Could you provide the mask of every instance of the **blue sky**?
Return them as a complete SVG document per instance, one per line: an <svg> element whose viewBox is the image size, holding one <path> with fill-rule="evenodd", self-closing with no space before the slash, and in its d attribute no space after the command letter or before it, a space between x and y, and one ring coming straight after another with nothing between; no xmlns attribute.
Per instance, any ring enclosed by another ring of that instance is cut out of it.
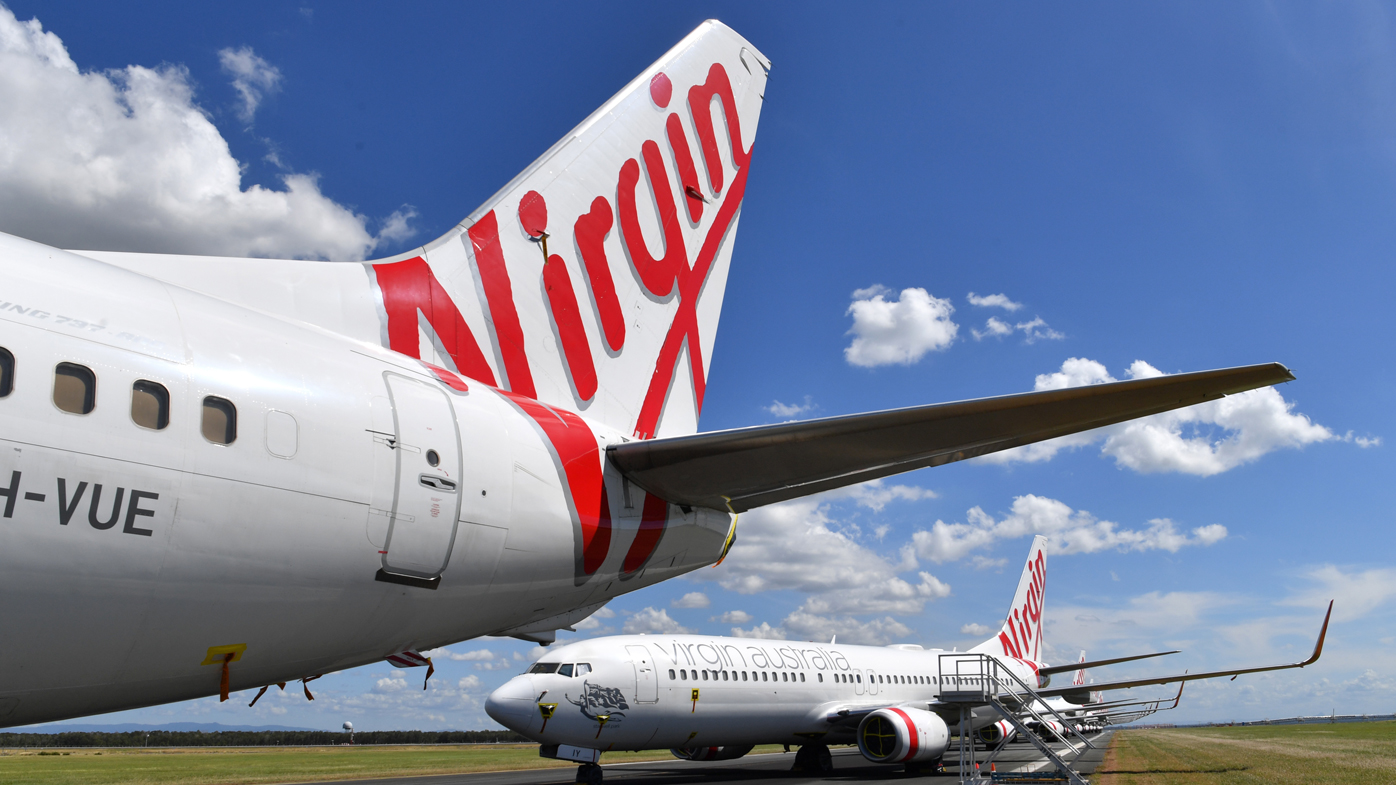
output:
<svg viewBox="0 0 1396 785"><path fill-rule="evenodd" d="M20 23L36 18L83 73L128 91L140 73L157 83L159 100L209 120L235 162L222 187L284 191L289 176L338 227L330 240L293 225L266 229L289 255L316 242L382 257L442 234L706 17L722 18L773 61L701 423L704 430L1017 392L1055 383L1281 361L1299 377L1272 395L1017 460L957 464L743 516L733 557L722 566L618 599L581 634L681 628L699 631L969 645L1006 610L1032 531L1047 527L1063 543L1049 561L1047 640L1059 660L1182 648L1170 671L1302 659L1330 596L1339 601L1326 655L1315 669L1193 687L1170 720L1247 719L1311 712L1389 712L1396 698L1393 533L1391 260L1396 253L1396 23L1382 4L861 4L527 4L504 6L240 3L236 5L7 2ZM318 680L315 703L274 694L256 706L207 700L111 715L110 722L208 721L332 728L490 728L482 697L539 652L524 642L484 640L450 646L428 691L414 688L422 673L372 666ZM62 177L53 208L14 205L21 188L63 157L64 137L43 131L47 115L0 121L11 154L0 160L0 230L47 240L106 238L127 250L164 250L170 238L74 207L89 182ZM139 173L151 149L170 151L153 127L149 139L104 140ZM239 241L211 223L193 250L222 253ZM1144 666L1092 673L1098 679L1144 671ZM1 90L24 88L14 68Z"/></svg>

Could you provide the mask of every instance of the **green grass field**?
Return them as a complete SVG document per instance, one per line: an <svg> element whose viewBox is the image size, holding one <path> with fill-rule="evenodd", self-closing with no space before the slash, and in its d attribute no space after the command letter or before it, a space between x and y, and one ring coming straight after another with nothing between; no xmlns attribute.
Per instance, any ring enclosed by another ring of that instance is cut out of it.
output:
<svg viewBox="0 0 1396 785"><path fill-rule="evenodd" d="M60 750L0 750L0 782L4 785L78 783L89 785L215 785L238 783L276 783L509 770L554 767L572 770L576 764L539 758L537 745L455 745L447 746L395 747L223 748ZM637 753L608 752L603 755L602 763L674 759L666 750ZM756 749L757 753L781 750L779 746ZM560 780L570 781L570 773L559 772Z"/></svg>
<svg viewBox="0 0 1396 785"><path fill-rule="evenodd" d="M1365 785L1396 782L1396 722L1373 722L1303 725L1141 730L1127 730L1116 733L1106 756L1091 779L1093 785L1231 785L1267 783L1348 783Z"/></svg>

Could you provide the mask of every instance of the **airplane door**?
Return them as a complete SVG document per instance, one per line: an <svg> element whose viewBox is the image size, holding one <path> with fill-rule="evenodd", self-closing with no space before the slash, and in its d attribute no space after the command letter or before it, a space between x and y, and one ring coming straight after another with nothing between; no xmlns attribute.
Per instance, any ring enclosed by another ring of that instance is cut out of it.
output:
<svg viewBox="0 0 1396 785"><path fill-rule="evenodd" d="M856 695L860 695L864 694L865 687L862 681L862 675L860 671L855 670L851 671L854 681L854 690Z"/></svg>
<svg viewBox="0 0 1396 785"><path fill-rule="evenodd" d="M636 645L630 645L625 647L630 657L636 678L635 697L636 703L655 703L658 699L657 680L652 660L645 647Z"/></svg>
<svg viewBox="0 0 1396 785"><path fill-rule="evenodd" d="M867 693L871 695L879 693L877 675L874 671L869 670L865 672L865 677L867 681Z"/></svg>
<svg viewBox="0 0 1396 785"><path fill-rule="evenodd" d="M435 579L443 572L450 555L458 521L461 450L453 408L445 393L439 387L390 373L385 375L392 404L395 428L396 490L382 561L384 572L424 579Z"/></svg>

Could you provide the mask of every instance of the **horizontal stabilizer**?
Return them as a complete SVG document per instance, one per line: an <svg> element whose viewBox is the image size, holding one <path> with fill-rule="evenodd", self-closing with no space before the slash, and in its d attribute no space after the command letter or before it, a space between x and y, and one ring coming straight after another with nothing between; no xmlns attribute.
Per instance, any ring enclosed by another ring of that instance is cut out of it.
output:
<svg viewBox="0 0 1396 785"><path fill-rule="evenodd" d="M1162 656L1179 653L1179 650L1169 651L1094 661L1074 663L1065 665L1041 668L1038 672L1040 676L1048 676L1068 671L1081 670Z"/></svg>
<svg viewBox="0 0 1396 785"><path fill-rule="evenodd" d="M618 444L607 448L610 459L627 478L649 492L674 503L736 512L925 467L936 466L1163 412L1295 379L1284 365L1272 363L1006 396Z"/></svg>

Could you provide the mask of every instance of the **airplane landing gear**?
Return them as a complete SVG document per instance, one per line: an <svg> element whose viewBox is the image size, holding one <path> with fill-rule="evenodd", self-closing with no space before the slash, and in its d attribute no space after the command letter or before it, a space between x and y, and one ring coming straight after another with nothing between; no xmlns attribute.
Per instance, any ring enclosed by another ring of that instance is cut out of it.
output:
<svg viewBox="0 0 1396 785"><path fill-rule="evenodd" d="M832 758L828 746L819 742L801 746L798 750L791 770L795 772L806 772L829 773L833 771Z"/></svg>
<svg viewBox="0 0 1396 785"><path fill-rule="evenodd" d="M603 781L603 773L601 767L595 764L587 763L579 766L576 775L575 782L585 785L602 785Z"/></svg>

